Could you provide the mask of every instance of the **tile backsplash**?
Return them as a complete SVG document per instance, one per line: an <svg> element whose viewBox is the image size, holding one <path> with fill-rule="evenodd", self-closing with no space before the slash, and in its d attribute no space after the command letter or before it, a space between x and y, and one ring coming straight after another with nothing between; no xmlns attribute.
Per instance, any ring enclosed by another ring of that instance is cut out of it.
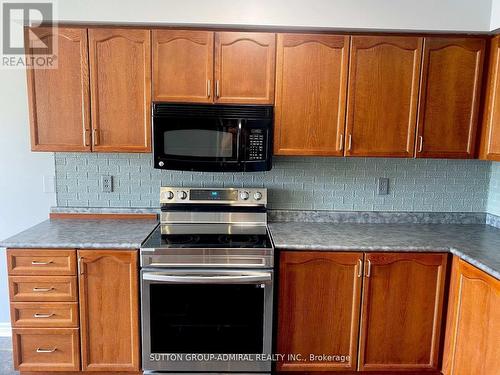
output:
<svg viewBox="0 0 500 375"><path fill-rule="evenodd" d="M290 157L275 157L273 169L268 172L244 173L223 173L189 172L157 170L152 167L151 154L55 153L57 201L59 207L159 207L159 186L228 187L261 186L269 188L270 209L301 209L359 211L422 211L445 212L485 212L488 204L500 212L500 194L488 200L488 192L491 163L474 160L390 159L362 158ZM389 195L376 195L377 177L389 177ZM111 175L113 179L113 193L101 192L100 175ZM500 182L500 169L497 162L495 168L497 189Z"/></svg>
<svg viewBox="0 0 500 375"><path fill-rule="evenodd" d="M491 168L491 174L489 190L489 194L487 208L487 212L495 215L500 216L500 162L493 162Z"/></svg>

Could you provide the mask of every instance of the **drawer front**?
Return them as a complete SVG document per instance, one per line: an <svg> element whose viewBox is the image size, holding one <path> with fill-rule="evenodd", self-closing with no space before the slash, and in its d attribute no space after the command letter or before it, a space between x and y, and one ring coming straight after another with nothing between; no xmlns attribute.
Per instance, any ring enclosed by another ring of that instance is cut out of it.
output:
<svg viewBox="0 0 500 375"><path fill-rule="evenodd" d="M12 327L17 328L29 327L38 328L78 328L78 303L52 302L53 303L31 302L15 302L11 304L11 315Z"/></svg>
<svg viewBox="0 0 500 375"><path fill-rule="evenodd" d="M7 249L7 255L8 271L9 275L76 275L76 250L62 250L28 249Z"/></svg>
<svg viewBox="0 0 500 375"><path fill-rule="evenodd" d="M42 329L18 328L13 330L14 366L16 370L25 371L76 371L80 370L79 341L79 329Z"/></svg>
<svg viewBox="0 0 500 375"><path fill-rule="evenodd" d="M76 276L9 276L9 289L11 302L77 302L77 281Z"/></svg>

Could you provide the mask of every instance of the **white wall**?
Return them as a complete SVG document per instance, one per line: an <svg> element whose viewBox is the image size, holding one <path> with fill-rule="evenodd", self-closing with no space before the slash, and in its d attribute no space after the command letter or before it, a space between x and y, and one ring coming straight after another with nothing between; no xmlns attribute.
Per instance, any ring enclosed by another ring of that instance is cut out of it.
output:
<svg viewBox="0 0 500 375"><path fill-rule="evenodd" d="M495 30L500 29L500 0L492 0L491 9L490 26L490 30Z"/></svg>
<svg viewBox="0 0 500 375"><path fill-rule="evenodd" d="M92 0L56 0L59 20L88 22L89 21L211 24L324 27L328 28L425 30L444 31L490 31L490 18L491 0L312 0L218 0L214 1L198 0L145 0L141 1L131 0L114 1Z"/></svg>
<svg viewBox="0 0 500 375"><path fill-rule="evenodd" d="M43 175L54 176L54 159L52 153L31 153L29 142L29 128L26 91L26 79L25 72L21 70L5 70L0 68L0 231L0 241L47 218L50 206L55 204L55 194L43 193ZM5 251L0 248L0 323L9 321Z"/></svg>

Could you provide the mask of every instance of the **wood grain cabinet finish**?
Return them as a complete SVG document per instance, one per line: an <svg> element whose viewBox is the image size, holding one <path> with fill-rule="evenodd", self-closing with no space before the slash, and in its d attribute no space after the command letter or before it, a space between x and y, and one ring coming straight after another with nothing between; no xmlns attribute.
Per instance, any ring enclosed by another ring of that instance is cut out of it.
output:
<svg viewBox="0 0 500 375"><path fill-rule="evenodd" d="M40 329L30 328L17 328L13 330L13 343L14 367L20 371L43 371L56 373L60 371L80 371L79 336L77 328L66 328L52 329L44 328Z"/></svg>
<svg viewBox="0 0 500 375"><path fill-rule="evenodd" d="M397 253L366 253L365 263L360 335L359 371L427 371L438 370L439 347L441 334L441 324L447 260L447 254Z"/></svg>
<svg viewBox="0 0 500 375"><path fill-rule="evenodd" d="M8 275L76 275L76 251L60 249L56 250L38 249L7 249L7 255Z"/></svg>
<svg viewBox="0 0 500 375"><path fill-rule="evenodd" d="M313 34L278 34L277 39L276 97L275 116L275 135L274 150L276 155L319 155L342 156L343 152L347 79L349 52L349 36Z"/></svg>
<svg viewBox="0 0 500 375"><path fill-rule="evenodd" d="M496 36L491 40L490 57L488 73L488 80L486 98L484 109L482 135L481 140L480 155L481 159L500 161L500 36Z"/></svg>
<svg viewBox="0 0 500 375"><path fill-rule="evenodd" d="M88 29L91 91L91 106L93 133L93 150L103 152L151 152L151 131L150 127L151 111L151 53L150 30L138 29L102 28Z"/></svg>
<svg viewBox="0 0 500 375"><path fill-rule="evenodd" d="M215 32L215 100L219 103L273 104L274 98L276 35L272 33L234 32Z"/></svg>
<svg viewBox="0 0 500 375"><path fill-rule="evenodd" d="M54 302L19 302L15 303L11 303L10 307L12 326L16 328L28 327L29 328L58 328L67 327L78 328L78 303Z"/></svg>
<svg viewBox="0 0 500 375"><path fill-rule="evenodd" d="M33 151L90 151L90 127L89 80L87 30L80 28L67 28L61 27L53 28L38 27L25 29L26 51L27 56L33 56L32 44L39 39L46 44L52 44L57 47L57 67L52 69L38 68L27 68L28 94L31 130L31 146Z"/></svg>
<svg viewBox="0 0 500 375"><path fill-rule="evenodd" d="M76 302L78 297L77 290L77 281L75 276L36 276L9 276L9 281L10 301L15 302Z"/></svg>
<svg viewBox="0 0 500 375"><path fill-rule="evenodd" d="M278 371L340 371L355 370L356 366L361 286L362 261L363 253L337 253L300 251L302 252L283 252L280 256L279 316L278 329L278 353L301 354L304 361L286 361L278 363ZM350 361L341 362L309 361L309 354L326 354L350 356Z"/></svg>
<svg viewBox="0 0 500 375"><path fill-rule="evenodd" d="M499 374L500 342L500 280L494 278L479 270L473 266L454 257L451 283L443 369L444 375L479 374Z"/></svg>
<svg viewBox="0 0 500 375"><path fill-rule="evenodd" d="M79 264L80 319L82 356L82 370L87 371L138 371L140 367L139 326L139 307L137 251L99 250L78 250Z"/></svg>
<svg viewBox="0 0 500 375"><path fill-rule="evenodd" d="M345 147L347 156L408 157L414 157L414 148L418 94L423 38L404 36L352 36L351 43Z"/></svg>
<svg viewBox="0 0 500 375"><path fill-rule="evenodd" d="M484 38L458 38L430 37L424 39L423 66L419 105L416 153L416 157L447 158L470 158L474 157L477 129L478 115L484 56L486 43Z"/></svg>
<svg viewBox="0 0 500 375"><path fill-rule="evenodd" d="M193 102L208 103L213 101L213 75L214 33L210 31L188 30L152 30L153 56L153 100L158 101L183 102Z"/></svg>

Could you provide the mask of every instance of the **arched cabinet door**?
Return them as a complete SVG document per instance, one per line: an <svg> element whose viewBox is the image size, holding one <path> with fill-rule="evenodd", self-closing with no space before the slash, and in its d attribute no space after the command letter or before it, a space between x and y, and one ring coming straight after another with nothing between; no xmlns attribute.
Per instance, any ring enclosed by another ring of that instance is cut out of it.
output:
<svg viewBox="0 0 500 375"><path fill-rule="evenodd" d="M215 37L215 101L221 103L273 104L274 100L275 54L275 41L276 35L272 33L232 32L216 32Z"/></svg>
<svg viewBox="0 0 500 375"><path fill-rule="evenodd" d="M151 152L151 65L150 30L139 29L101 28L89 29L89 47L92 121L93 129L93 150L103 152Z"/></svg>
<svg viewBox="0 0 500 375"><path fill-rule="evenodd" d="M346 95L350 36L341 35L309 34L278 34L277 39L276 97L275 116L275 135L274 150L276 155L320 155L343 156Z"/></svg>
<svg viewBox="0 0 500 375"><path fill-rule="evenodd" d="M484 56L486 43L484 38L459 38L431 37L424 40L423 66L419 105L416 151L416 157L443 158L474 158L478 117Z"/></svg>
<svg viewBox="0 0 500 375"><path fill-rule="evenodd" d="M404 36L352 36L351 43L345 147L347 156L406 157L414 157L414 150L416 119L423 38Z"/></svg>
<svg viewBox="0 0 500 375"><path fill-rule="evenodd" d="M33 151L90 151L90 126L89 81L87 32L86 28L61 28L38 27L25 29L26 53L28 57L36 57L32 48L40 40L46 44L52 44L55 48L54 67L28 67L27 72L28 93L31 129L31 145Z"/></svg>
<svg viewBox="0 0 500 375"><path fill-rule="evenodd" d="M137 257L137 250L126 251L112 250L78 250L81 343L82 353L82 369L88 371L139 371L140 367L138 270Z"/></svg>
<svg viewBox="0 0 500 375"><path fill-rule="evenodd" d="M214 33L210 31L188 30L168 30L153 30L153 100L158 101L183 102L198 102L205 103L213 101L213 65Z"/></svg>

